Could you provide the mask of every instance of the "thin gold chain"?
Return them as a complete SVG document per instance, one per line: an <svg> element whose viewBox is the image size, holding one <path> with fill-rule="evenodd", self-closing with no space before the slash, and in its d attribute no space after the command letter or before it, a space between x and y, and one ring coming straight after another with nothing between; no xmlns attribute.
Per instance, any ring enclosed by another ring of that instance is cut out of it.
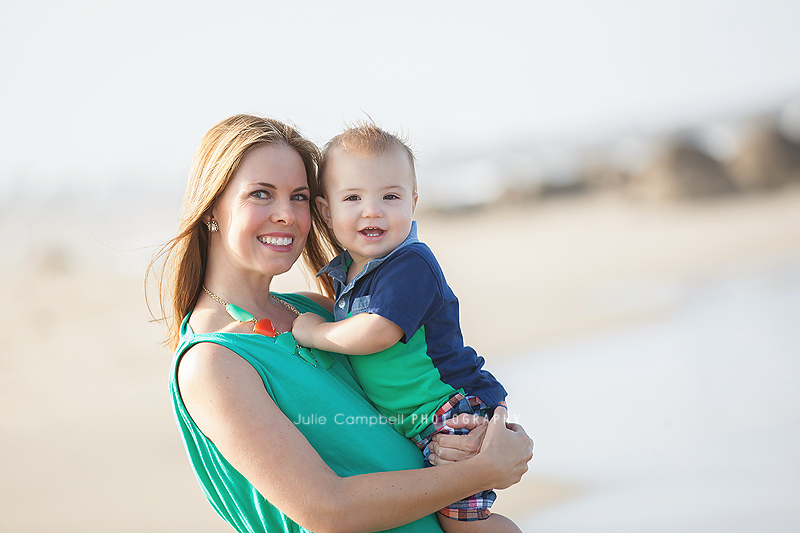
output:
<svg viewBox="0 0 800 533"><path fill-rule="evenodd" d="M301 314L297 308L291 304L270 294L270 298L281 304L294 313L299 316ZM222 305L227 307L229 304L213 293L203 285L202 288L207 294ZM312 348L308 348L310 354L314 361L313 367L317 367L319 363ZM299 355L301 348L295 339L295 355ZM254 325L258 321L254 316L253 318ZM305 357L304 359L310 363Z"/></svg>
<svg viewBox="0 0 800 533"><path fill-rule="evenodd" d="M281 304L294 313L299 316L301 314L297 308L293 305L271 294L270 293L270 297L275 301Z"/></svg>
<svg viewBox="0 0 800 533"><path fill-rule="evenodd" d="M285 301L270 294L270 298L276 302L281 304L288 309L294 313L299 316L301 314L297 308L291 304ZM203 290L210 296L215 300L224 306L230 305L229 303L224 301L219 297L203 286Z"/></svg>
<svg viewBox="0 0 800 533"><path fill-rule="evenodd" d="M203 290L211 297L215 300L220 303L224 306L228 306L228 303L224 301L215 294L210 291L204 286L203 285Z"/></svg>

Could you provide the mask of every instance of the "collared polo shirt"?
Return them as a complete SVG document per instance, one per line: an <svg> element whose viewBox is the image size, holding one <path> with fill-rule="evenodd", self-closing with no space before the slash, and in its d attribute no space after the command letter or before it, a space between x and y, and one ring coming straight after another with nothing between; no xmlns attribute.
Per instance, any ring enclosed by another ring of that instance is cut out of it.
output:
<svg viewBox="0 0 800 533"><path fill-rule="evenodd" d="M412 437L433 421L431 416L453 393L474 394L490 406L505 400L506 392L502 386L483 366L485 361L473 348L465 345L460 328L458 300L446 281L443 272L430 248L417 239L417 225L414 221L408 237L388 255L368 262L362 271L347 283L347 268L350 263L349 253L344 251L320 271L319 275L328 274L333 278L336 292L334 316L337 321L363 312L378 314L402 328L403 337L398 344L375 354L350 356L351 364L362 387L379 411L405 436Z"/></svg>

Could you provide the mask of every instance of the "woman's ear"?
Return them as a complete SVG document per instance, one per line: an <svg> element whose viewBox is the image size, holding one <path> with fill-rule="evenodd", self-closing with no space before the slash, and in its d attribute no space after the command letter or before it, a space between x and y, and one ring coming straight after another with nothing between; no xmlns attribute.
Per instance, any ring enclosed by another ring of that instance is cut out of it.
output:
<svg viewBox="0 0 800 533"><path fill-rule="evenodd" d="M315 197L315 199L318 210L320 213L327 226L332 229L332 224L329 205L326 199L321 196Z"/></svg>

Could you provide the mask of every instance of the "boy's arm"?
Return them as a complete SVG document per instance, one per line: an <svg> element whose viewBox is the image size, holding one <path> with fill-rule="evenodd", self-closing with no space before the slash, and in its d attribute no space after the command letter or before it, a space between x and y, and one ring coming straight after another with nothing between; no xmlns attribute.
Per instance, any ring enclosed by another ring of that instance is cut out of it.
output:
<svg viewBox="0 0 800 533"><path fill-rule="evenodd" d="M350 355L366 355L378 352L394 345L403 337L404 333L401 328L389 320L377 314L361 313L343 320L335 322L327 322L321 317L313 313L304 313L294 320L292 333L299 344L305 346Z"/></svg>

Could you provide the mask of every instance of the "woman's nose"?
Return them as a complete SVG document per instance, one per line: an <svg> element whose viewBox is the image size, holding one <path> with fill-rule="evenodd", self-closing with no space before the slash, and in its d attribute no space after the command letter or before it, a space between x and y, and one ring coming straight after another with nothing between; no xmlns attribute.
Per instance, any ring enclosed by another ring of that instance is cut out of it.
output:
<svg viewBox="0 0 800 533"><path fill-rule="evenodd" d="M271 217L274 222L278 223L282 222L288 225L293 224L296 218L291 201L282 201L277 203Z"/></svg>

